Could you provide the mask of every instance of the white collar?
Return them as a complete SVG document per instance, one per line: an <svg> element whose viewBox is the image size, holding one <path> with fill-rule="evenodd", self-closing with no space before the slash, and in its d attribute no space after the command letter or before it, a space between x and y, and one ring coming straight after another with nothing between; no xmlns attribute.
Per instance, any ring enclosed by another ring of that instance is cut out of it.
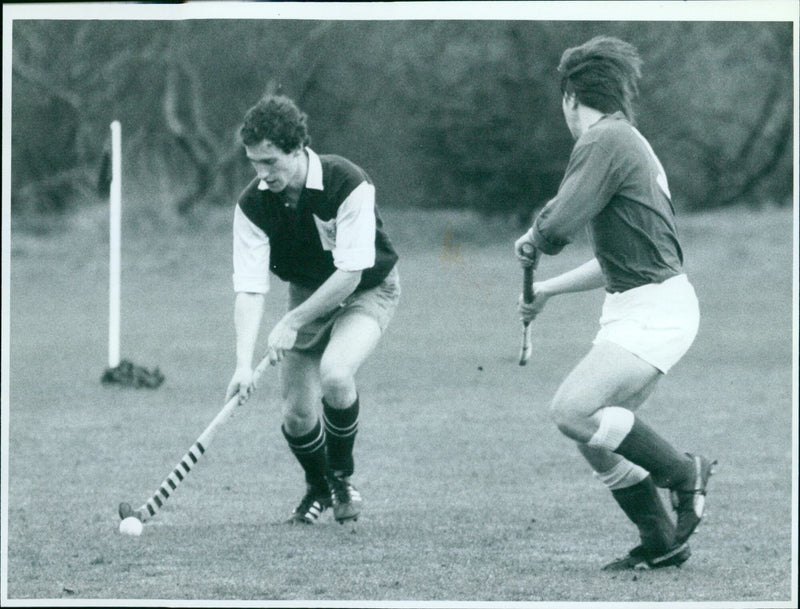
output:
<svg viewBox="0 0 800 609"><path fill-rule="evenodd" d="M317 154L311 149L307 147L305 149L308 155L308 167L305 188L319 190L324 190L323 183L323 176L321 160ZM257 187L258 191L263 191L268 190L266 183L262 180L260 180Z"/></svg>
<svg viewBox="0 0 800 609"><path fill-rule="evenodd" d="M314 151L307 147L305 149L308 155L308 169L305 187L309 189L324 190L323 183L323 174L321 161L319 157Z"/></svg>

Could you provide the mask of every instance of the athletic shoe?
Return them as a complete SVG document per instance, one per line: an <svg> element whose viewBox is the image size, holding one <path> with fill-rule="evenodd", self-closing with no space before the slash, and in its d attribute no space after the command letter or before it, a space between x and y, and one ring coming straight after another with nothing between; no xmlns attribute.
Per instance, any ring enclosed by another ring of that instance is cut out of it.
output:
<svg viewBox="0 0 800 609"><path fill-rule="evenodd" d="M714 472L714 467L718 462L710 461L705 457L686 453L693 460L693 478L691 486L687 489L671 489L670 496L672 505L677 514L677 518L675 538L677 543L683 543L689 538L703 518L705 507L706 488L710 477Z"/></svg>
<svg viewBox="0 0 800 609"><path fill-rule="evenodd" d="M327 489L320 489L309 485L305 495L299 504L293 511L290 517L286 522L289 524L315 524L327 508L331 507L331 499Z"/></svg>
<svg viewBox="0 0 800 609"><path fill-rule="evenodd" d="M334 514L334 518L341 524L349 520L357 520L361 510L362 499L359 492L350 482L348 477L339 476L331 472L328 478L328 483L331 490L331 498Z"/></svg>
<svg viewBox="0 0 800 609"><path fill-rule="evenodd" d="M630 551L627 556L615 560L605 565L601 570L614 571L637 569L654 569L672 566L678 567L686 561L691 555L689 544L685 542L676 546L666 553L658 556L651 556L649 552L641 545L637 546Z"/></svg>

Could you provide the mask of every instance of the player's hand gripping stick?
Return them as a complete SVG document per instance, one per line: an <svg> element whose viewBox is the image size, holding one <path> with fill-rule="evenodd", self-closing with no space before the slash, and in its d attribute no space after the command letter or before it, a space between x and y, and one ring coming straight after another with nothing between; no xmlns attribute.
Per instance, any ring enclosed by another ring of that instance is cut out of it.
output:
<svg viewBox="0 0 800 609"><path fill-rule="evenodd" d="M523 267L523 301L527 304L533 303L534 298L533 289L534 271L535 249L533 245L526 243L521 246L521 253L527 258L531 259L531 264ZM520 366L525 366L529 359L532 348L532 344L530 322L526 321L523 325L522 343L520 352L519 363Z"/></svg>

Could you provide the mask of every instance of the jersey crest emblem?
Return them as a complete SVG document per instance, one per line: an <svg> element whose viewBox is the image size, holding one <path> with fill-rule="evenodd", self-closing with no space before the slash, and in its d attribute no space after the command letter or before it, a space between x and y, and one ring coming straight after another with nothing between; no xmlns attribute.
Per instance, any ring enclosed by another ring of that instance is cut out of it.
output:
<svg viewBox="0 0 800 609"><path fill-rule="evenodd" d="M322 246L324 250L329 251L334 249L336 241L336 218L326 221L322 220L315 215L313 215Z"/></svg>

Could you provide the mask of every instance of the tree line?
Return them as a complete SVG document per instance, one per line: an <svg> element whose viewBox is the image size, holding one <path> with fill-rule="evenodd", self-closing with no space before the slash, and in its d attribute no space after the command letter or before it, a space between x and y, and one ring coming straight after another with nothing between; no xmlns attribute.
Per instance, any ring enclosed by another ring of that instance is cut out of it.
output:
<svg viewBox="0 0 800 609"><path fill-rule="evenodd" d="M573 144L562 118L557 67L562 51L600 33L618 36L638 46L644 62L637 122L666 167L677 207L689 210L768 202L789 204L792 193L792 23L758 22L357 21L267 20L131 21L32 20L13 22L12 99L12 211L17 214L61 212L101 199L107 186L108 128L112 119L122 122L125 196L147 201L154 209L184 215L201 205L230 205L252 174L235 135L244 112L266 91L291 95L308 114L313 149L347 155L372 173L383 206L475 209L487 214L514 215L525 221L555 193Z"/></svg>

